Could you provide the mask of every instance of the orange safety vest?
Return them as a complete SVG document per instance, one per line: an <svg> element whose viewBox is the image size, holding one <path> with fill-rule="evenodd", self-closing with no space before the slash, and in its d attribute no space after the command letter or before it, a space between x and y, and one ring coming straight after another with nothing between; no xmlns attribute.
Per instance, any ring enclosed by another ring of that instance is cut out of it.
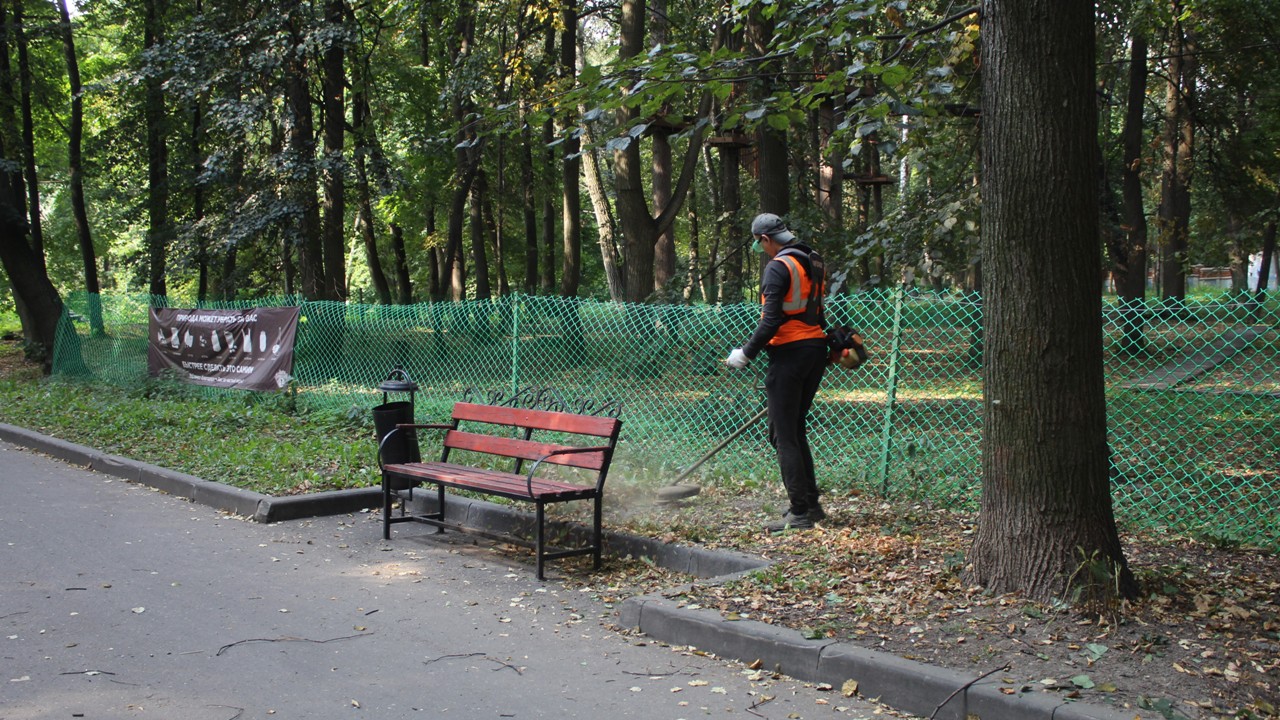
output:
<svg viewBox="0 0 1280 720"><path fill-rule="evenodd" d="M782 309L787 318L767 345L775 346L807 339L825 339L825 332L818 323L821 310L822 297L826 288L822 278L815 284L805 271L793 252L789 254L786 249L777 254L774 259L783 263L790 275L790 283L787 295L783 298ZM820 264L817 271L820 276L825 274ZM766 301L762 293L762 304Z"/></svg>

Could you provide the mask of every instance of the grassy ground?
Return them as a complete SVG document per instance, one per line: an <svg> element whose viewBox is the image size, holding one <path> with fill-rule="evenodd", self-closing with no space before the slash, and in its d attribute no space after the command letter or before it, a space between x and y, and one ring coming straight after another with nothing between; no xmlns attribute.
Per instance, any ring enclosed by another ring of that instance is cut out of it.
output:
<svg viewBox="0 0 1280 720"><path fill-rule="evenodd" d="M1216 545L1164 533L1125 533L1126 553L1145 587L1142 599L1085 616L1063 604L1047 607L1013 596L993 596L964 583L965 556L977 518L923 502L892 504L850 493L827 495L829 518L815 531L770 538L759 529L785 507L779 484L771 479L722 477L706 483L701 494L677 508L654 504L655 478L630 478L625 470L611 473L606 525L675 542L759 553L775 561L771 567L725 585L699 585L679 596L686 604L717 608L728 616L792 627L808 636L833 638L981 675L992 671L1009 692L1034 691L1126 707L1144 718L1280 718L1280 558L1256 549ZM0 342L0 420L213 480L278 495L375 484L377 479L368 415L310 409L292 396L208 395L173 384L148 382L123 390L44 381L11 339ZM603 576L590 576L569 564L565 582L589 582L619 597L677 585L676 579L646 563L613 561Z"/></svg>

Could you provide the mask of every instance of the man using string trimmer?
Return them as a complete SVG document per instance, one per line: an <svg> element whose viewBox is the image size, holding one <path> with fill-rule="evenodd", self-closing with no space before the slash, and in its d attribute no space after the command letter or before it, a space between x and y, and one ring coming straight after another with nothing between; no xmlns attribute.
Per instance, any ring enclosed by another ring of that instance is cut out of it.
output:
<svg viewBox="0 0 1280 720"><path fill-rule="evenodd" d="M784 221L773 213L762 213L752 221L753 250L768 257L761 285L763 312L754 332L742 347L733 349L725 361L730 367L742 369L763 350L769 356L765 382L770 441L776 449L780 471L790 506L781 518L765 525L770 533L812 528L827 516L821 506L811 450L807 438L807 418L830 355L826 334L822 300L825 293L825 268L819 253L797 240Z"/></svg>

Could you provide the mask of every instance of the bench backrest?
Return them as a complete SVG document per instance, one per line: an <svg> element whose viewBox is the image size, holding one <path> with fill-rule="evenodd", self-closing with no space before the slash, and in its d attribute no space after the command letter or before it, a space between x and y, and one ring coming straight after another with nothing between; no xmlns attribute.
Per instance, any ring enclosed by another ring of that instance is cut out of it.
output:
<svg viewBox="0 0 1280 720"><path fill-rule="evenodd" d="M599 471L607 467L621 427L620 419L540 410L462 403L456 403L452 413L454 428L446 433L444 441L445 459L450 449L474 451L529 461L536 460L555 450L570 449L573 445L542 442L530 439L534 430L603 438L603 442L584 443L583 446L607 446L609 450L558 455L547 458L544 462ZM524 429L524 438L473 432L465 428L458 429L461 423L478 423Z"/></svg>

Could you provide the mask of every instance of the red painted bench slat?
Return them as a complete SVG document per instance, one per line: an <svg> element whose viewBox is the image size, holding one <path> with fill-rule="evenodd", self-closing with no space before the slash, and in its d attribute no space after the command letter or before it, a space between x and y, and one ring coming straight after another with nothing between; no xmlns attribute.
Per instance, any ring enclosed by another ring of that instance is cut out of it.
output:
<svg viewBox="0 0 1280 720"><path fill-rule="evenodd" d="M521 427L538 430L555 431L609 438L616 433L621 421L614 418L530 409L483 405L461 402L454 405L452 416L457 421L472 421Z"/></svg>
<svg viewBox="0 0 1280 720"><path fill-rule="evenodd" d="M531 461L535 461L554 451L574 448L573 446L544 443L527 440L466 432L458 430L450 430L445 434L444 447L478 452ZM544 462L594 470L600 470L605 465L605 454L612 449L604 446L599 452L565 454L548 457Z"/></svg>

